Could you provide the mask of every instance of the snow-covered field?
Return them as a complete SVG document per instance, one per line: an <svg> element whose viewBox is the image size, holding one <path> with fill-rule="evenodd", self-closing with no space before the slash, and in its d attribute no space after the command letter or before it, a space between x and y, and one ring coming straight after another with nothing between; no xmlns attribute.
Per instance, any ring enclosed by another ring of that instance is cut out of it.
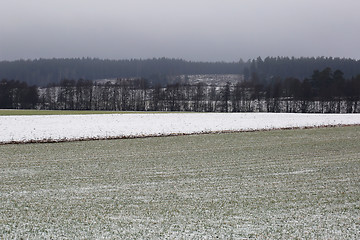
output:
<svg viewBox="0 0 360 240"><path fill-rule="evenodd" d="M360 124L360 114L289 114L267 113L166 113L162 114L114 114L92 115L72 115L26 116L0 116L0 143L44 141L45 142L90 139L122 138L131 137L157 136L214 132L239 131L245 131L269 129L313 127L335 125L355 125Z"/></svg>

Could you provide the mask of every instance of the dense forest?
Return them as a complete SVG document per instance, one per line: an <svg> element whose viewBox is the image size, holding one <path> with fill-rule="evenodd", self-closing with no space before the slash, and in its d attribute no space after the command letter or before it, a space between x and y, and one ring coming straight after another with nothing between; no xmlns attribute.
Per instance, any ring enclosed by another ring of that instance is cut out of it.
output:
<svg viewBox="0 0 360 240"><path fill-rule="evenodd" d="M330 67L322 70L314 70L310 77L303 80L294 77L286 78L277 77L265 80L254 71L248 79L234 83L228 83L220 86L202 83L173 83L163 86L159 84L151 85L147 79L119 79L102 83L82 79L76 80L64 79L59 83L40 88L29 86L24 82L4 80L0 81L0 108L32 108L58 110L106 110L129 111L185 111L208 112L291 112L314 113L360 113L360 76L345 78L345 74L339 70L333 71Z"/></svg>
<svg viewBox="0 0 360 240"><path fill-rule="evenodd" d="M320 70L326 68L339 69L345 73L344 77L348 78L355 77L360 74L360 60L349 59L341 58L327 58L323 57L311 58L299 58L277 57L268 57L264 59L258 58L253 60L249 60L244 66L243 73L248 80L255 71L259 77L266 80L272 79L278 77L284 78L293 77L302 80L309 77L314 70Z"/></svg>
<svg viewBox="0 0 360 240"><path fill-rule="evenodd" d="M41 87L45 87L49 84L59 84L62 79L85 79L94 80L98 79L137 78L143 78L148 80L150 84L154 85L158 84L167 85L169 77L180 75L209 74L244 74L246 81L251 78L252 73L256 73L260 79L266 80L270 80L277 77L284 78L293 77L302 80L310 76L314 69L322 69L329 67L332 69L341 69L345 74L346 78L356 77L360 72L360 61L358 60L339 58L327 58L323 57L309 58L268 57L264 59L258 58L253 60L233 62L195 62L178 59L158 58L151 59L113 60L106 60L90 58L56 59L38 59L34 60L0 61L0 79L12 79L25 82L30 85L36 85Z"/></svg>
<svg viewBox="0 0 360 240"><path fill-rule="evenodd" d="M166 84L167 80L167 76L173 76L185 74L240 74L245 63L239 62L228 63L224 62L194 62L177 59L158 58L142 60L141 59L123 60L105 60L89 58L75 58L73 59L42 59L32 60L4 61L0 62L0 79L14 79L23 81L31 85L46 86L53 83L58 84L64 79L87 79L91 80L115 78L145 78L154 83Z"/></svg>

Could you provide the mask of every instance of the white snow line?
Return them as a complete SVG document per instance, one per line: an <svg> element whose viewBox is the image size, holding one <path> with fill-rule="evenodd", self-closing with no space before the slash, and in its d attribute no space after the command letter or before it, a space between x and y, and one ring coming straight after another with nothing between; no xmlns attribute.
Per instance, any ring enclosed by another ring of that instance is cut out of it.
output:
<svg viewBox="0 0 360 240"><path fill-rule="evenodd" d="M0 144L21 143L60 142L110 139L135 138L167 136L173 136L195 134L201 134L235 132L258 131L280 129L311 128L332 126L337 126L360 125L360 114L285 114L263 113L196 113L192 114L180 113L168 113L164 114L124 114L90 115L24 116L0 116Z"/></svg>

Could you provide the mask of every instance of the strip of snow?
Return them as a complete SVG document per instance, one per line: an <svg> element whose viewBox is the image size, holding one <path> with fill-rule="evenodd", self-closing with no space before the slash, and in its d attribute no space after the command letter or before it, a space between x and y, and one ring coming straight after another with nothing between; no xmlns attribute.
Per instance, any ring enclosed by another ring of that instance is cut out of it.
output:
<svg viewBox="0 0 360 240"><path fill-rule="evenodd" d="M313 127L335 125L356 125L360 124L360 114L305 114L273 113L163 113L156 114L110 114L88 115L60 115L38 116L0 116L0 143L43 141L56 141L90 139L118 138L185 134L212 132L263 130L285 128L294 128Z"/></svg>

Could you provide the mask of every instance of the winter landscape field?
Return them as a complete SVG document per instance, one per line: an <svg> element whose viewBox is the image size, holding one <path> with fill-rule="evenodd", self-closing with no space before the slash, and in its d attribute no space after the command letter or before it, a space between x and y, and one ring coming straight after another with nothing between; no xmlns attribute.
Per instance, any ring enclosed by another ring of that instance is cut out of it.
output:
<svg viewBox="0 0 360 240"><path fill-rule="evenodd" d="M259 239L360 240L360 60L359 41L360 35L359 0L339 1L245 1L123 0L119 1L59 0L38 0L28 1L0 0L0 240L142 239L147 240Z"/></svg>
<svg viewBox="0 0 360 240"><path fill-rule="evenodd" d="M360 127L343 127L264 131L221 134L181 136L161 138L149 138L34 144L10 144L0 146L0 237L4 239L196 239L360 239Z"/></svg>
<svg viewBox="0 0 360 240"><path fill-rule="evenodd" d="M205 113L92 114L78 115L32 115L27 116L0 116L0 179L0 239L217 239L358 239L360 235L360 119L359 114L335 114ZM98 141L77 141L73 140L106 139L112 138L136 138ZM153 136L185 135L193 135L156 138L141 138ZM57 143L10 144L9 143L53 142ZM322 126L333 126L325 128L316 128Z"/></svg>

